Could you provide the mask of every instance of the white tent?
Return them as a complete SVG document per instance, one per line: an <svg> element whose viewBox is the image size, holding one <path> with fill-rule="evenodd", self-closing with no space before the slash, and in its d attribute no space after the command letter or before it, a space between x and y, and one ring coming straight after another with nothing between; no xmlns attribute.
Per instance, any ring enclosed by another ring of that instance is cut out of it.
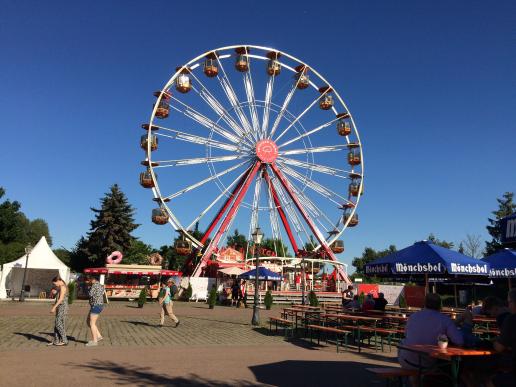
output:
<svg viewBox="0 0 516 387"><path fill-rule="evenodd" d="M70 276L70 270L53 252L49 246L44 235L34 247L29 256L25 283L26 287L26 297L37 297L42 292L46 292L47 297L52 286L51 279L59 274L68 283ZM4 264L0 275L0 298L17 297L20 295L24 270L26 263L26 254L14 261Z"/></svg>

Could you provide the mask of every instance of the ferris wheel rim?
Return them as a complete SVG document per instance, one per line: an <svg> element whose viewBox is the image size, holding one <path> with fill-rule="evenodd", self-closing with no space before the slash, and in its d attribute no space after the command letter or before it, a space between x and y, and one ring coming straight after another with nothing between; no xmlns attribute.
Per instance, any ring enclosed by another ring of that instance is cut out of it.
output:
<svg viewBox="0 0 516 387"><path fill-rule="evenodd" d="M248 49L255 49L265 51L273 51L279 53L283 56L301 64L305 66L330 88L331 88L334 95L349 115L355 137L356 137L361 159L359 189L362 193L363 188L365 173L363 153L363 149L358 130L354 118L347 105L338 92L317 70L298 58L279 50L269 47L244 44L221 47L207 51L192 59L178 69L166 83L162 89L159 99L163 98L163 94L173 85L173 83L182 70L190 68L194 71L199 65L191 67L191 63L195 63L212 53L217 53L223 51L227 51L241 47ZM191 235L191 231L184 227L164 201L161 193L152 162L152 153L150 147L150 143L148 140L147 151L147 160L149 164L149 170L156 185L152 189L154 197L167 212L169 216L169 223L173 226L175 230L181 233L190 240L195 245L200 248L205 247L202 243L196 239ZM326 239L327 243L330 244L339 238L347 227L351 218L355 213L362 195L359 194L354 201L354 205L351 209L349 218L343 225L339 233ZM155 117L158 103L156 104L151 114L149 125L154 125ZM311 86L315 88L317 86L311 82ZM257 56L246 54L252 58ZM322 248L321 243L316 249ZM150 129L147 136L151 135ZM349 138L345 139L349 144ZM283 64L281 66L289 67Z"/></svg>

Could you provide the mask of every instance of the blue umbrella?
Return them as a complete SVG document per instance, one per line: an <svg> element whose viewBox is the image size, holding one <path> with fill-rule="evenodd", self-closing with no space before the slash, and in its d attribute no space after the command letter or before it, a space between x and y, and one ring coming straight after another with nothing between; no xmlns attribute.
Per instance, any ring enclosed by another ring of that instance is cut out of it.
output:
<svg viewBox="0 0 516 387"><path fill-rule="evenodd" d="M263 267L259 267L258 272L258 279L261 280L268 280L277 281L281 280L281 275ZM241 274L239 277L245 279L251 280L256 278L256 268Z"/></svg>
<svg viewBox="0 0 516 387"><path fill-rule="evenodd" d="M516 250L513 250L506 248L494 254L484 258L482 260L490 264L490 277L495 278L516 278Z"/></svg>
<svg viewBox="0 0 516 387"><path fill-rule="evenodd" d="M439 246L428 241L420 241L408 247L382 258L380 258L370 263L365 266L365 273L369 275L387 276L404 275L415 275L438 276L446 275L485 276L489 275L489 265L487 262L469 257L455 251Z"/></svg>

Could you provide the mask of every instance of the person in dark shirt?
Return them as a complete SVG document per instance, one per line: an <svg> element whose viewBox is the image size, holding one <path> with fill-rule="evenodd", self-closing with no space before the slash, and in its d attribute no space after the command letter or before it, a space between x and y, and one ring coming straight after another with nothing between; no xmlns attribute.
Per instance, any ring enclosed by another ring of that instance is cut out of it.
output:
<svg viewBox="0 0 516 387"><path fill-rule="evenodd" d="M508 301L510 314L505 319L501 328L500 335L494 343L494 348L497 352L504 353L502 352L512 351L513 369L513 376L516 376L516 289L511 289L508 294Z"/></svg>
<svg viewBox="0 0 516 387"><path fill-rule="evenodd" d="M490 317L495 318L497 323L498 327L500 330L506 317L510 316L510 311L505 305L503 301L498 297L490 296L485 299L483 303L483 307L484 313Z"/></svg>
<svg viewBox="0 0 516 387"><path fill-rule="evenodd" d="M378 293L378 298L375 299L375 304L374 309L376 310L385 311L385 308L388 302L387 301L385 298L384 293Z"/></svg>

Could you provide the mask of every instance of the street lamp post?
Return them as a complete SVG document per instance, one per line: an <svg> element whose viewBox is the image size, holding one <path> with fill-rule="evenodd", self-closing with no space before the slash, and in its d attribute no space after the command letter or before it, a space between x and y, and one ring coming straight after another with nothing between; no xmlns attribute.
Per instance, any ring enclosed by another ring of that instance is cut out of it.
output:
<svg viewBox="0 0 516 387"><path fill-rule="evenodd" d="M258 226L252 234L254 244L255 254L255 287L254 300L253 311L252 322L251 322L253 326L257 326L260 324L259 311L258 307L259 299L259 248L261 242L264 234Z"/></svg>
<svg viewBox="0 0 516 387"><path fill-rule="evenodd" d="M32 250L32 247L30 243L25 247L26 259L26 261L24 271L22 282L21 292L20 293L19 302L21 302L25 301L25 285L26 275L28 264L28 262L29 256Z"/></svg>
<svg viewBox="0 0 516 387"><path fill-rule="evenodd" d="M302 305L305 305L305 295L306 281L305 262L304 256L303 255L301 263L301 267L302 283L301 282L302 290Z"/></svg>

